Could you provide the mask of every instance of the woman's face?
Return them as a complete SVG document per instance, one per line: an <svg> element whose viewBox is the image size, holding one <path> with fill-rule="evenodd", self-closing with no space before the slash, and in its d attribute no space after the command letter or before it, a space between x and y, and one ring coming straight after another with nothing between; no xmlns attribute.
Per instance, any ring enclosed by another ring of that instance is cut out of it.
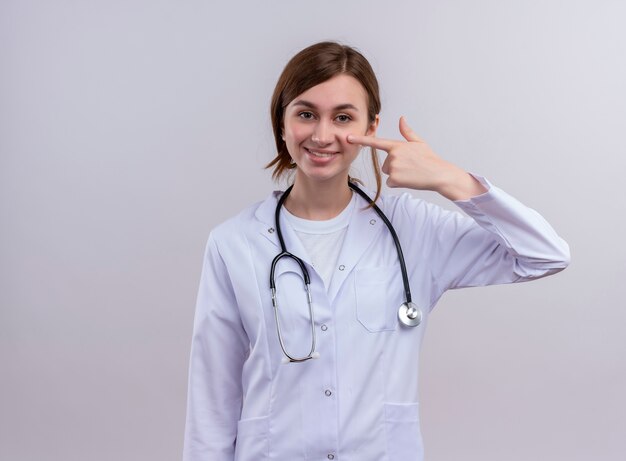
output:
<svg viewBox="0 0 626 461"><path fill-rule="evenodd" d="M361 83L352 76L340 74L309 89L296 97L285 109L283 137L290 155L297 166L296 181L324 182L334 180L347 181L350 166L359 153L360 146L348 143L347 138L349 134L374 135L378 124L378 115L374 123L369 124L367 109L367 94Z"/></svg>

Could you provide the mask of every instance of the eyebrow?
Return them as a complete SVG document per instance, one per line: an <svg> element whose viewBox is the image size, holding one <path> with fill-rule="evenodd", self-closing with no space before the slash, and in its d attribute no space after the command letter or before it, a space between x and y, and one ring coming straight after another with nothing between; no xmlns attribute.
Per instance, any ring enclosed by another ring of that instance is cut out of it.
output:
<svg viewBox="0 0 626 461"><path fill-rule="evenodd" d="M294 106L302 106L313 109L316 108L315 104L305 100L298 100L293 103ZM348 103L344 104L341 104L334 107L333 110L340 110L351 109L357 111L358 111L358 108L352 104Z"/></svg>

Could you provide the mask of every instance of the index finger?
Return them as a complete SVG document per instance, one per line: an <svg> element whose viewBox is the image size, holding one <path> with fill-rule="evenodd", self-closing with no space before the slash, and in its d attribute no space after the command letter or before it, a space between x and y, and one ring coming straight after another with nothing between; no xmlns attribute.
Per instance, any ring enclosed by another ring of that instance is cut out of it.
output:
<svg viewBox="0 0 626 461"><path fill-rule="evenodd" d="M371 136L367 136L351 135L353 134L346 136L349 143L356 144L360 144L360 145L373 147L377 149L381 149L388 152L397 142L397 141L379 138Z"/></svg>

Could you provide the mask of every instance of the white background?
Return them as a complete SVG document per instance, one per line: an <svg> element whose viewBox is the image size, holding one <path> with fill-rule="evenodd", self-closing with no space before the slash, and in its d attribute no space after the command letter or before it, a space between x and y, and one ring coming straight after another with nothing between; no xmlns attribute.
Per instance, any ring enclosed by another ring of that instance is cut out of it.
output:
<svg viewBox="0 0 626 461"><path fill-rule="evenodd" d="M421 402L423 430L428 461L622 460L626 449L626 357L624 285L626 262L623 178L626 165L626 3L616 0L542 1L459 0L375 2L354 0L215 2L195 0L63 1L4 0L0 1L0 457L1 461L172 460L181 456L192 318L203 249L209 229L277 187L263 167L273 156L268 106L274 83L288 58L305 46L323 39L336 39L361 48L379 75L383 99L381 137L397 137L397 118L404 113L413 127L440 155L491 180L544 215L571 245L573 264L564 273L530 284L459 291L447 294L432 316L422 355ZM444 204L430 193L415 194Z"/></svg>

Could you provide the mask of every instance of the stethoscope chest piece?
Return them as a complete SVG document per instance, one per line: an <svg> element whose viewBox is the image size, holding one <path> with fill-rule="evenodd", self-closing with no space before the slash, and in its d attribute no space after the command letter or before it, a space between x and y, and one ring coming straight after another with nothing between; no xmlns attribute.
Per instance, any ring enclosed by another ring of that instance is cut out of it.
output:
<svg viewBox="0 0 626 461"><path fill-rule="evenodd" d="M411 302L404 302L400 307L398 312L398 316L401 323L406 326L413 327L418 326L421 322L422 318L422 314L419 308L415 303Z"/></svg>

